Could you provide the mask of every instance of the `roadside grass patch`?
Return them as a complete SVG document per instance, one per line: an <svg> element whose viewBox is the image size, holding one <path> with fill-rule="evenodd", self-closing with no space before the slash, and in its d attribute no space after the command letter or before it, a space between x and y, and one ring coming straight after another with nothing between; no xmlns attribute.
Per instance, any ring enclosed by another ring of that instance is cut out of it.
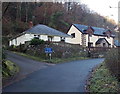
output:
<svg viewBox="0 0 120 94"><path fill-rule="evenodd" d="M105 63L102 63L97 69L93 71L91 76L89 80L89 84L88 84L87 88L89 92L119 92L120 91L120 87L117 78L111 75L110 71L108 69L105 65Z"/></svg>
<svg viewBox="0 0 120 94"><path fill-rule="evenodd" d="M77 60L89 59L86 57L77 57L73 56L75 57L65 58L52 58L51 60L48 58L45 59L40 57L28 55L28 54L17 52L13 52L19 55L24 56L28 58L42 62L50 63L54 63L54 64L67 62Z"/></svg>
<svg viewBox="0 0 120 94"><path fill-rule="evenodd" d="M3 77L2 75L3 80L15 75L15 74L19 72L19 69L17 65L12 62L8 60L4 61L6 62L3 62L2 69L2 73Z"/></svg>

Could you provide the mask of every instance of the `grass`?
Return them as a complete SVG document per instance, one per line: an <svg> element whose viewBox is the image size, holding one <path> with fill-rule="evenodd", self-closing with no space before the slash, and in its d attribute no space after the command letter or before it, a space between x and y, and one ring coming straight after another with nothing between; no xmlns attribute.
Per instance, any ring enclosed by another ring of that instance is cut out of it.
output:
<svg viewBox="0 0 120 94"><path fill-rule="evenodd" d="M86 57L75 57L75 56L71 58L52 58L51 60L49 59L45 59L35 56L33 56L26 54L18 52L13 52L19 55L21 55L28 58L42 62L53 63L54 63L54 64L67 62L76 60L89 59Z"/></svg>
<svg viewBox="0 0 120 94"><path fill-rule="evenodd" d="M110 72L105 65L105 63L103 63L98 67L100 68L98 68L94 71L93 72L89 82L88 89L90 92L116 92L120 91L120 87L117 79L115 78L117 77L112 76Z"/></svg>
<svg viewBox="0 0 120 94"><path fill-rule="evenodd" d="M2 87L2 65L0 65L0 90Z"/></svg>
<svg viewBox="0 0 120 94"><path fill-rule="evenodd" d="M8 60L7 60L4 62L6 66L6 68L3 67L2 69L3 79L6 79L10 77L15 75L15 74L19 72L19 69L17 65L16 65L12 62Z"/></svg>

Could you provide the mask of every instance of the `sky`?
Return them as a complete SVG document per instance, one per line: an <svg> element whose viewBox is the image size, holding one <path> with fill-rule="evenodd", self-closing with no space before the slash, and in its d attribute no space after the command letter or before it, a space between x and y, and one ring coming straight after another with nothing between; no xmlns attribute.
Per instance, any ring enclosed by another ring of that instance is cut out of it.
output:
<svg viewBox="0 0 120 94"><path fill-rule="evenodd" d="M120 0L80 0L80 2L87 5L88 7L88 9L89 7L91 11L92 10L100 14L100 15L108 17L114 19L116 22L117 24L118 20L118 10L117 6L118 8L118 3ZM113 8L108 7L110 6Z"/></svg>

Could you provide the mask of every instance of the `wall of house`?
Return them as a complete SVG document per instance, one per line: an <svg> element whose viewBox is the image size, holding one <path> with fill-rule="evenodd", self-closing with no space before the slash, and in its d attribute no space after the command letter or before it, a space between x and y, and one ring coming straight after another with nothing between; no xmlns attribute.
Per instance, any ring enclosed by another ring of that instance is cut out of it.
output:
<svg viewBox="0 0 120 94"><path fill-rule="evenodd" d="M111 45L112 48L114 45L114 39L112 37L108 38L106 36L106 39Z"/></svg>
<svg viewBox="0 0 120 94"><path fill-rule="evenodd" d="M57 42L61 41L61 37L58 36L54 36L52 40L53 41Z"/></svg>
<svg viewBox="0 0 120 94"><path fill-rule="evenodd" d="M46 35L40 35L40 39L45 40L43 41L48 41L48 36Z"/></svg>
<svg viewBox="0 0 120 94"><path fill-rule="evenodd" d="M9 46L16 44L15 39L14 39L10 41L9 42Z"/></svg>
<svg viewBox="0 0 120 94"><path fill-rule="evenodd" d="M77 28L72 25L70 29L67 34L72 35L70 34L75 33L75 38L66 38L66 42L68 43L75 44L79 44L84 46L88 46L88 34L82 34ZM89 41L93 43L93 47L96 47L96 44L95 44L98 39L100 38L104 38L111 44L111 48L114 44L113 42L113 38L111 37L109 38L104 36L100 36L92 35L92 37L91 35L89 39L91 40Z"/></svg>
<svg viewBox="0 0 120 94"><path fill-rule="evenodd" d="M67 34L70 35L74 33L75 33L75 38L67 38L66 41L67 43L76 44L80 44L81 45L82 40L81 39L81 35L82 33L72 25L70 29Z"/></svg>
<svg viewBox="0 0 120 94"><path fill-rule="evenodd" d="M96 47L109 47L109 45L104 39L100 44L96 45ZM106 45L103 45L104 44Z"/></svg>
<svg viewBox="0 0 120 94"><path fill-rule="evenodd" d="M14 39L13 39L9 42L9 46L13 45L17 46L21 44L19 43L24 44L25 40L26 40L25 35L26 34L22 35Z"/></svg>
<svg viewBox="0 0 120 94"><path fill-rule="evenodd" d="M95 45L96 41L100 38L104 38L111 44L111 48L113 44L113 38L111 36L110 38L102 36L98 36L92 35L90 38L90 42L94 43L93 44L93 47L97 46ZM87 36L88 38L88 35Z"/></svg>
<svg viewBox="0 0 120 94"><path fill-rule="evenodd" d="M25 34L23 35L22 35L16 38L11 40L10 42L9 40L9 46L13 45L17 46L21 44L25 44L25 41L29 41L35 37L34 35L36 35L37 38L38 35L36 34ZM48 41L48 35L40 35L39 34L39 39L45 40L43 41ZM56 41L57 42L61 41L61 37L57 36L54 36L52 40L52 41Z"/></svg>

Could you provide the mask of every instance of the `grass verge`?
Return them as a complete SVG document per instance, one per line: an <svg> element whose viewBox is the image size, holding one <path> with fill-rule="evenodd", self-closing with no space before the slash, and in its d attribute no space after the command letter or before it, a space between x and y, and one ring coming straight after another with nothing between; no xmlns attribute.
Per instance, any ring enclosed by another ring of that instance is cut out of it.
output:
<svg viewBox="0 0 120 94"><path fill-rule="evenodd" d="M2 62L4 63L2 66L2 76L3 80L5 80L13 76L20 71L19 70L19 69L17 65L12 62L8 60L4 61L6 62Z"/></svg>
<svg viewBox="0 0 120 94"><path fill-rule="evenodd" d="M51 60L47 59L45 59L35 56L33 56L26 54L18 52L13 52L15 53L22 56L35 60L43 62L52 63L57 64L58 63L62 63L71 61L78 60L89 59L86 57L79 57L65 58L52 58Z"/></svg>
<svg viewBox="0 0 120 94"><path fill-rule="evenodd" d="M102 63L100 66L91 73L91 76L88 82L89 82L87 86L88 91L91 92L119 92L120 91L120 87L117 79L113 76L112 76L110 72L105 65L105 63Z"/></svg>

